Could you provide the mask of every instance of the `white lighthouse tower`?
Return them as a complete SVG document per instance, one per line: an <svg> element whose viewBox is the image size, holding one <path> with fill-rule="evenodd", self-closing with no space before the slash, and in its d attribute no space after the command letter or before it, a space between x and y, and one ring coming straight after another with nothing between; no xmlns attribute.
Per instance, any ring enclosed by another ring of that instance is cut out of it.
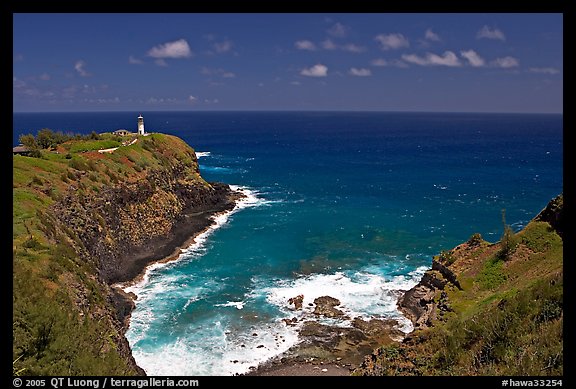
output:
<svg viewBox="0 0 576 389"><path fill-rule="evenodd" d="M138 118L138 135L143 135L145 134L144 125L143 117L141 114Z"/></svg>

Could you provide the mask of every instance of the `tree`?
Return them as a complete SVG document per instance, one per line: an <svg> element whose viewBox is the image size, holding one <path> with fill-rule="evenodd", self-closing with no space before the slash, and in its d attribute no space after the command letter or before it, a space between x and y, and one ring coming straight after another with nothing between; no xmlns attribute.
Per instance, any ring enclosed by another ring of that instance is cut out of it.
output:
<svg viewBox="0 0 576 389"><path fill-rule="evenodd" d="M37 149L38 149L38 145L37 145L35 137L31 134L21 134L19 138L19 143L20 143L30 150Z"/></svg>
<svg viewBox="0 0 576 389"><path fill-rule="evenodd" d="M506 224L505 213L505 208L502 211L502 218L504 229L503 234L500 241L500 246L499 257L504 260L508 260L515 249L518 242L512 229L509 225Z"/></svg>
<svg viewBox="0 0 576 389"><path fill-rule="evenodd" d="M25 134L27 135L20 135L19 140L19 142L25 146L28 150L29 152L28 156L36 158L41 158L42 156L41 151L40 153L39 147L34 136L30 134Z"/></svg>
<svg viewBox="0 0 576 389"><path fill-rule="evenodd" d="M56 144L53 131L49 129L45 128L38 131L36 138L39 147L43 149L48 149L52 147L56 146Z"/></svg>

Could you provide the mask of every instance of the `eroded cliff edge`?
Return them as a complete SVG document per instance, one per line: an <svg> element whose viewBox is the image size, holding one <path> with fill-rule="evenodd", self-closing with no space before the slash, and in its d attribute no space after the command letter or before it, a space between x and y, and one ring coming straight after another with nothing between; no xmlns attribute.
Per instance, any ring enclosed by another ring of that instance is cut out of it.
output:
<svg viewBox="0 0 576 389"><path fill-rule="evenodd" d="M435 257L431 269L426 272L419 283L399 298L398 307L414 324L415 330L401 342L376 349L353 374L358 375L456 375L561 376L563 372L563 245L564 224L563 195L554 198L522 231L514 234L509 229L498 243L485 242L479 234L475 234L466 242Z"/></svg>
<svg viewBox="0 0 576 389"><path fill-rule="evenodd" d="M128 342L124 336L126 319L132 308L132 302L112 284L131 280L139 275L149 263L177 254L180 247L211 224L211 216L232 209L242 194L221 183L208 183L201 177L194 150L179 138L163 134L152 134L109 153L101 153L94 149L74 154L74 142L68 142L50 151L43 151L43 158L14 156L13 331L13 350L14 372L29 375L120 375L145 374L134 361Z"/></svg>

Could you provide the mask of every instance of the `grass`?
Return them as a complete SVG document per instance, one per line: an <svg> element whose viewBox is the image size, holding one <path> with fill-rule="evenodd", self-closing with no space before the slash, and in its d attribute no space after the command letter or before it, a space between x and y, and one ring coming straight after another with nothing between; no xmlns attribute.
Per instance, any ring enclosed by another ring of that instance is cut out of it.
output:
<svg viewBox="0 0 576 389"><path fill-rule="evenodd" d="M51 205L67 194L73 194L78 206L93 199L110 186L127 184L145 178L144 174L178 165L188 166L194 159L193 150L178 138L161 134L156 134L140 138L133 146L119 148L112 154L100 154L93 150L120 146L119 140L103 135L101 140L70 140L58 146L59 153L42 150L42 159L16 155L13 160L13 372L22 375L132 375L136 372L128 366L126 358L122 357L118 345L123 336L111 321L114 312L108 300L108 287L98 282L96 260L78 256L84 245L72 228L61 223L51 212ZM192 164L193 169L183 170L183 175L196 176L197 166ZM99 214L97 222L104 232L107 228L105 221Z"/></svg>
<svg viewBox="0 0 576 389"><path fill-rule="evenodd" d="M459 250L450 252L455 256L450 258L463 290L447 288L448 300L453 311L435 320L433 327L413 332L411 341L381 348L368 358L363 367L356 370L354 375L494 375L517 376L563 376L563 241L547 222L532 221L522 231L509 237L516 247L504 259L501 255L500 243L492 247L484 245L477 237L468 250Z"/></svg>
<svg viewBox="0 0 576 389"><path fill-rule="evenodd" d="M78 141L73 143L70 147L68 151L71 153L75 153L92 151L111 148L118 147L122 144L120 142L113 140L87 140L85 141Z"/></svg>
<svg viewBox="0 0 576 389"><path fill-rule="evenodd" d="M507 277L503 269L503 262L497 257L495 258L491 258L485 262L483 268L481 272L477 277L477 281L482 289L486 289L493 290L497 288L501 285L506 281Z"/></svg>

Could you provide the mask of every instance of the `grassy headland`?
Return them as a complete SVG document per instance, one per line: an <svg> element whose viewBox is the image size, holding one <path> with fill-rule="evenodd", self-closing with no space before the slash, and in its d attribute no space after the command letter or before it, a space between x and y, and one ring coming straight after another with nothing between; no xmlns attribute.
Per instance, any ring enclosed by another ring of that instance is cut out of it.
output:
<svg viewBox="0 0 576 389"><path fill-rule="evenodd" d="M194 150L179 138L164 134L153 134L126 139L108 134L54 138L53 133L44 131L41 137L26 139L33 156L13 155L13 373L21 375L139 375L144 373L136 364L124 335L126 318L132 308L129 301L110 285L115 282L132 279L151 261L165 257L192 235L199 232L211 223L209 215L233 207L234 202L227 185L206 182L200 175ZM114 152L102 153L97 150L118 147Z"/></svg>

